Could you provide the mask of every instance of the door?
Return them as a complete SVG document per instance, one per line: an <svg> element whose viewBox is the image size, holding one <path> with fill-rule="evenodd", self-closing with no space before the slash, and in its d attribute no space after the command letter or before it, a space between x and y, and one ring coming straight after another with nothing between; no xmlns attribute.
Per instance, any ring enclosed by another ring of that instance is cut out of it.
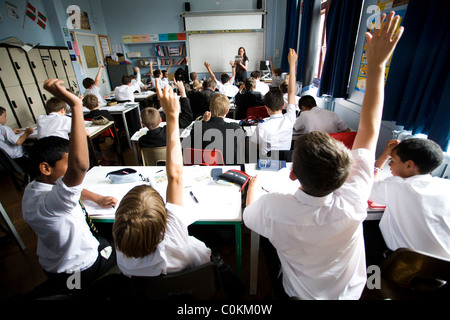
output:
<svg viewBox="0 0 450 320"><path fill-rule="evenodd" d="M98 72L100 66L103 65L101 49L98 39L97 35L87 34L83 33L75 32L76 38L78 45L85 74L84 77L89 77L95 79ZM99 87L100 87L100 93L102 96L106 96L111 92L110 85L106 73L106 67L102 74L102 76ZM85 88L82 88L83 93Z"/></svg>

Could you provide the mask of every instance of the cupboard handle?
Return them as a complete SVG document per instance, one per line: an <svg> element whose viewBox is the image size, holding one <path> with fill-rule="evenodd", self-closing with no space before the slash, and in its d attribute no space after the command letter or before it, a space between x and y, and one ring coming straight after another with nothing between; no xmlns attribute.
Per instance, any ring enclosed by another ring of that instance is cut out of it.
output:
<svg viewBox="0 0 450 320"><path fill-rule="evenodd" d="M17 105L15 101L13 99L11 102L14 108L17 109Z"/></svg>
<svg viewBox="0 0 450 320"><path fill-rule="evenodd" d="M52 60L54 66L57 67L56 61L54 60Z"/></svg>
<svg viewBox="0 0 450 320"><path fill-rule="evenodd" d="M32 68L35 69L36 69L36 65L35 65L34 61L31 61Z"/></svg>
<svg viewBox="0 0 450 320"><path fill-rule="evenodd" d="M30 104L33 104L32 98L30 97L28 97L28 100Z"/></svg>
<svg viewBox="0 0 450 320"><path fill-rule="evenodd" d="M47 98L45 94L43 94L43 97L46 102Z"/></svg>
<svg viewBox="0 0 450 320"><path fill-rule="evenodd" d="M21 68L18 64L17 62L14 62L15 65L17 70L20 70Z"/></svg>

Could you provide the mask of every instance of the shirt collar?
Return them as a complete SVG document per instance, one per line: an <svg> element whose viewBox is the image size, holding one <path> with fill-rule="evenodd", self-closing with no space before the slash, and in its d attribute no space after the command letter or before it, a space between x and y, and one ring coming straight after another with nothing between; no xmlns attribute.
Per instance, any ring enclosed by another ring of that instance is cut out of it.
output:
<svg viewBox="0 0 450 320"><path fill-rule="evenodd" d="M298 201L299 201L305 204L313 206L324 206L329 205L332 201L332 193L322 197L318 197L312 196L306 193L301 189L299 188L295 193L294 195Z"/></svg>

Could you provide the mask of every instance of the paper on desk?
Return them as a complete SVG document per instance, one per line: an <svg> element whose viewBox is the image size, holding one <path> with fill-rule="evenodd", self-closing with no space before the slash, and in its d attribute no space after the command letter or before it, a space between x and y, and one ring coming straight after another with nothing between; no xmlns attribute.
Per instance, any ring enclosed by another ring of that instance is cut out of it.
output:
<svg viewBox="0 0 450 320"><path fill-rule="evenodd" d="M283 168L276 172L271 172L267 174L261 173L259 175L260 171L257 171L259 183L266 190L270 192L282 193L287 194L291 194L295 193L300 186L299 180L292 181L289 177L290 169L286 168Z"/></svg>

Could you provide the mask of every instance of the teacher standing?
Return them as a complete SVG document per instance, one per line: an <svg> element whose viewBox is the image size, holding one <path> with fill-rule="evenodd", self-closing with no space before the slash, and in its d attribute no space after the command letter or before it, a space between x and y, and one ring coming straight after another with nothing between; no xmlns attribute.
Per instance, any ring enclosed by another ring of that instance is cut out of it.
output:
<svg viewBox="0 0 450 320"><path fill-rule="evenodd" d="M247 72L248 64L249 60L246 54L245 48L241 47L238 50L238 54L241 58L240 61L235 61L236 74L236 78L240 83L244 82L247 78Z"/></svg>

